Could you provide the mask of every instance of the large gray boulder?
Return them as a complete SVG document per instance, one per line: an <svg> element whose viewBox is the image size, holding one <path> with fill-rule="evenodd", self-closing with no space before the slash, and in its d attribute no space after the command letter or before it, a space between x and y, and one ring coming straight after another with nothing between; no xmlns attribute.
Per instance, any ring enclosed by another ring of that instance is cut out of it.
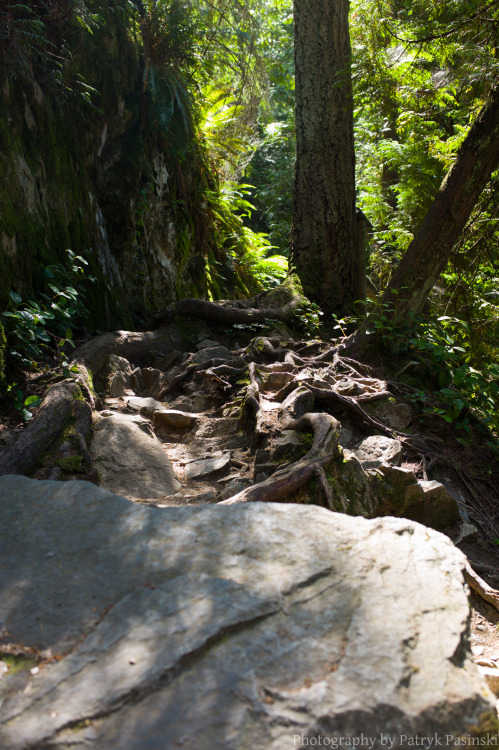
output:
<svg viewBox="0 0 499 750"><path fill-rule="evenodd" d="M317 507L281 504L258 504L158 509L136 505L85 482L41 482L18 476L0 477L0 632L15 634L16 643L50 650L59 657L39 670L4 675L0 682L0 748L10 750L48 747L63 750L164 750L170 748L288 750L293 747L324 744L324 738L360 738L390 737L390 748L422 743L421 737L448 736L449 747L462 737L493 736L494 701L471 658L468 641L469 606L463 582L464 556L441 534L404 519L387 518L370 521L329 512Z"/></svg>
<svg viewBox="0 0 499 750"><path fill-rule="evenodd" d="M149 423L141 417L112 412L102 412L94 417L94 432L91 444L91 449L99 474L99 483L108 490L131 499L158 499L174 493L181 487L175 476L169 460L160 443L156 438Z"/></svg>

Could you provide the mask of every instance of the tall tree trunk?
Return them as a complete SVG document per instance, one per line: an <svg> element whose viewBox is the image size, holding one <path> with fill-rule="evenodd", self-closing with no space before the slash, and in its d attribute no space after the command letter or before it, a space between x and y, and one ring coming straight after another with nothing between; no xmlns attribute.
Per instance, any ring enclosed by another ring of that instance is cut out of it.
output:
<svg viewBox="0 0 499 750"><path fill-rule="evenodd" d="M350 71L350 48L348 18L349 0L294 0L296 108L296 157L291 244L291 265L301 279L305 294L327 312L347 307L356 299L359 274L365 272L356 256L355 227L355 165L353 131L353 104Z"/></svg>
<svg viewBox="0 0 499 750"><path fill-rule="evenodd" d="M388 288L383 295L382 303L392 303L399 319L420 312L439 276L446 266L453 247L463 230L480 195L491 175L499 165L499 86L492 89L485 104L459 150L456 160L446 176L432 205L395 272Z"/></svg>

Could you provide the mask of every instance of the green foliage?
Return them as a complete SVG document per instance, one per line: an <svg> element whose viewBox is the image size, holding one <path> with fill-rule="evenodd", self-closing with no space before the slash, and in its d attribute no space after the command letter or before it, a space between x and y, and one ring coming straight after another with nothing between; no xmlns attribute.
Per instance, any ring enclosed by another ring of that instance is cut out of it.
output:
<svg viewBox="0 0 499 750"><path fill-rule="evenodd" d="M5 359L7 344L4 328L0 320L0 397L2 396L5 390L6 384L6 359Z"/></svg>
<svg viewBox="0 0 499 750"><path fill-rule="evenodd" d="M499 448L499 364L492 362L483 363L479 370L471 364L469 341L470 328L466 322L452 316L421 316L394 324L395 310L392 305L378 303L370 313L368 333L375 337L378 349L385 353L407 354L421 362L425 367L425 376L433 386L432 392L420 389L412 395L412 399L424 405L423 413L435 415L452 424L462 434L461 443L471 432L471 421L472 416L488 429L490 435L489 446Z"/></svg>
<svg viewBox="0 0 499 750"><path fill-rule="evenodd" d="M216 231L216 245L224 250L226 261L238 277L248 295L279 284L287 276L287 259L282 256L272 254L273 249L264 233L256 233L244 225L244 218L250 216L254 206L245 198L251 186L238 184L233 182L226 182L216 191L208 192L207 196ZM216 270L211 267L208 271L212 284L215 280Z"/></svg>
<svg viewBox="0 0 499 750"><path fill-rule="evenodd" d="M44 271L48 293L41 293L39 301L31 300L24 302L18 293L10 291L10 309L2 313L8 341L7 355L16 365L28 369L38 369L38 360L47 355L54 356L62 367L64 376L69 375L70 368L63 350L69 346L74 348L72 326L83 321L87 312L84 297L84 281L95 281L93 276L86 276L84 267L88 262L68 249L69 267L58 265L47 266Z"/></svg>
<svg viewBox="0 0 499 750"><path fill-rule="evenodd" d="M147 96L151 124L166 140L174 123L181 122L186 135L191 135L193 131L193 103L188 92L188 80L191 76L191 70L198 63L196 38L198 31L198 17L191 2L183 0L172 0L168 3L163 0L149 0L144 3L145 13L140 24L145 60L143 79L143 89Z"/></svg>
<svg viewBox="0 0 499 750"><path fill-rule="evenodd" d="M42 59L47 62L50 49L50 44L46 34L46 28L44 23L36 14L34 8L27 4L18 3L0 2L0 60L11 77L16 78L28 75L31 70L34 60Z"/></svg>
<svg viewBox="0 0 499 750"><path fill-rule="evenodd" d="M251 225L253 229L268 232L271 243L277 247L279 252L287 256L289 249L289 238L291 226L295 146L294 125L294 78L292 2L281 1L270 8L266 8L262 20L262 28L259 40L259 48L267 67L267 94L262 100L258 115L258 142L255 154L246 171L247 178L255 185L251 197L256 209Z"/></svg>
<svg viewBox="0 0 499 750"><path fill-rule="evenodd" d="M13 407L20 412L20 415L25 422L29 421L33 415L29 408L38 407L41 402L41 397L34 395L25 397L23 391L19 389L16 389L17 383L11 383L7 389L7 393L13 396Z"/></svg>
<svg viewBox="0 0 499 750"><path fill-rule="evenodd" d="M386 0L356 1L352 3L351 35L352 39L356 134L358 201L374 226L371 260L371 273L381 289L387 286L392 272L425 215L471 124L482 105L490 82L499 70L495 52L498 9L479 0L471 4L460 0L446 4L419 0L415 3L398 2L394 4Z"/></svg>
<svg viewBox="0 0 499 750"><path fill-rule="evenodd" d="M3 0L0 4L0 61L11 78L24 80L34 77L50 92L58 96L61 103L68 102L79 105L89 105L94 108L95 89L89 86L73 66L73 51L82 40L75 40L75 35L92 33L105 25L107 5L86 0L35 0L29 4L9 2Z"/></svg>
<svg viewBox="0 0 499 750"><path fill-rule="evenodd" d="M312 337L318 335L320 324L320 319L323 314L318 305L310 301L304 297L300 306L295 307L291 325L299 330L304 332L305 337Z"/></svg>
<svg viewBox="0 0 499 750"><path fill-rule="evenodd" d="M474 414L482 423L488 427L494 439L491 444L499 446L499 412L499 365L492 362L485 364L478 370L471 366L466 348L460 344L465 344L469 331L467 324L459 319L448 316L420 321L415 336L410 339L411 351L424 354L433 378L438 381L439 388L434 394L439 403L430 410L466 434L470 433L469 415Z"/></svg>

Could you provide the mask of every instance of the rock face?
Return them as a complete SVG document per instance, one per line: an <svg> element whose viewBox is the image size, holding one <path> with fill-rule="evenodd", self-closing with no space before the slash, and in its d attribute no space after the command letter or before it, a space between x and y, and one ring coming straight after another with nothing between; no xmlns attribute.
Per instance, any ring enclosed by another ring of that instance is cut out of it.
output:
<svg viewBox="0 0 499 750"><path fill-rule="evenodd" d="M141 417L103 411L103 416L96 417L94 428L94 433L91 445L91 452L95 457L100 477L100 484L106 489L129 498L152 499L172 494L181 487L175 476L169 460L158 441L152 433L149 423Z"/></svg>
<svg viewBox="0 0 499 750"><path fill-rule="evenodd" d="M455 739L492 731L494 708L492 697L471 659L467 638L469 610L462 577L464 557L443 535L407 520L390 518L369 521L306 506L265 504L158 509L141 507L84 482L41 482L18 476L0 477L0 625L26 646L52 650L58 657L34 675L27 671L4 675L0 683L1 708L0 743L1 750L26 750L30 748L149 750L172 748L285 750L324 743L324 738L391 737L391 747L402 747L401 738L433 737L435 733Z"/></svg>

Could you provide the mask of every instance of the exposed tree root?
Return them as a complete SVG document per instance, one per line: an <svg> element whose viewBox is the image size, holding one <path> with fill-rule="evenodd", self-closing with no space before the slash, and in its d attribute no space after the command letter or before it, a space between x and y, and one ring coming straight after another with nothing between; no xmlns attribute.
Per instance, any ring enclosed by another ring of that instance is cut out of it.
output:
<svg viewBox="0 0 499 750"><path fill-rule="evenodd" d="M499 611L499 592L491 587L482 579L478 575L472 568L468 561L464 573L465 580L468 584L480 597L493 606Z"/></svg>
<svg viewBox="0 0 499 750"><path fill-rule="evenodd" d="M359 417L370 426L385 435L393 439L407 438L407 440L415 436L393 430L367 413L359 404L356 399L344 396L333 390L328 390L317 388L305 383L306 386L318 400L328 403L335 403L341 405L354 414Z"/></svg>
<svg viewBox="0 0 499 750"><path fill-rule="evenodd" d="M69 382L65 382L53 386L49 389L36 415L19 436L15 442L5 448L0 454L0 475L11 474L30 474L36 469L44 455L53 447L71 421L74 420L80 448L90 470L92 463L86 444L86 437L90 429L91 411L90 406L83 400L81 391L77 384Z"/></svg>
<svg viewBox="0 0 499 750"><path fill-rule="evenodd" d="M230 498L218 504L229 505L250 502L282 502L299 489L321 469L327 468L337 452L340 424L334 417L321 413L311 413L303 416L295 423L295 429L300 430L312 428L314 436L312 447L305 456L287 467L276 472L268 479L260 483L247 488Z"/></svg>
<svg viewBox="0 0 499 750"><path fill-rule="evenodd" d="M392 429L362 408L364 403L391 397L391 393L374 378L369 383L362 373L372 373L371 369L344 355L344 346L328 346L319 340L308 343L292 340L283 348L280 338L259 336L233 354L232 360L212 359L201 363L192 356L178 366L180 370L156 379L154 398L160 400L194 382L193 390L201 389L204 395L217 393L227 409L229 392L235 388L235 381L247 370L250 380L242 405L241 424L249 431L251 448L261 448L264 454L279 430L313 428L315 444L305 457L275 472L269 479L252 486L223 502L228 504L258 500L283 500L314 477L326 507L339 507L325 472L337 445L337 438L330 437L331 424L338 425L329 414L316 414L313 402L333 405L342 409L376 433L401 440L406 448L421 456L423 476L427 479L429 468L424 451L425 439ZM78 368L78 381L88 401L94 406L93 379L108 365L110 354L120 356L135 364L149 365L165 355L171 355L165 369L175 360L174 349L192 353L192 323L188 333L182 333L174 323L151 331L133 332L121 331L105 334L85 343L75 351L73 360ZM19 439L0 453L0 473L32 473L49 446L57 440L69 415L66 403L69 399L66 382L50 390L36 416ZM280 308L259 307L264 297L254 299L252 307L239 303L216 303L192 299L182 300L169 307L170 320L182 315L196 317L222 324L260 322L276 319L286 321L292 318L302 300L295 298ZM373 386L382 389L352 397L339 394L334 383L344 377L344 373L357 380L369 392ZM76 426L80 442L80 454L85 464L91 466L91 459L85 440L89 430L89 417L85 425ZM276 407L301 386L300 409ZM266 476L276 465L270 449L267 470L264 457L259 461ZM281 387L277 373L288 373L292 378ZM310 371L299 380L300 368ZM310 395L308 404L302 394ZM320 452L324 444L328 450ZM306 411L306 416L297 420Z"/></svg>
<svg viewBox="0 0 499 750"><path fill-rule="evenodd" d="M288 323L293 317L297 308L303 302L299 295L282 307L270 308L261 308L255 307L251 308L235 307L234 303L222 304L199 299L189 298L183 299L171 305L165 310L154 318L154 325L159 326L173 322L175 314L203 319L218 324L265 323L273 319ZM256 297L253 302L259 301Z"/></svg>

